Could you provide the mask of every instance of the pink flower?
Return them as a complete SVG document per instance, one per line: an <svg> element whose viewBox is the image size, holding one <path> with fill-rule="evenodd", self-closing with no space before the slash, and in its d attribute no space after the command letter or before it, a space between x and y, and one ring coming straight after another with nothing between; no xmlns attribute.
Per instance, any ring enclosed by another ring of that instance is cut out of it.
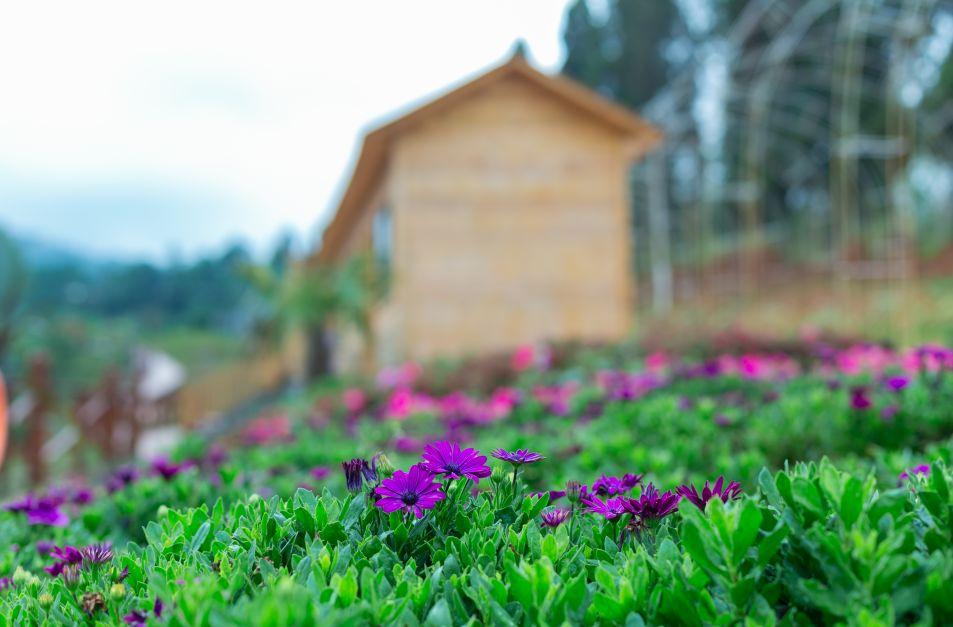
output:
<svg viewBox="0 0 953 627"><path fill-rule="evenodd" d="M365 393L360 388L349 388L342 393L342 402L348 414L354 415L359 414L364 410L367 401Z"/></svg>

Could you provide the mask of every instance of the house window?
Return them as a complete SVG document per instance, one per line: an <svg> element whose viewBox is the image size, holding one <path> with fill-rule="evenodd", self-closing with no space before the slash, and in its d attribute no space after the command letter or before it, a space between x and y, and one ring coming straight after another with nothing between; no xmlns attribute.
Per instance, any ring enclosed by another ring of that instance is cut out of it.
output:
<svg viewBox="0 0 953 627"><path fill-rule="evenodd" d="M386 267L390 267L392 262L393 250L393 224L392 213L389 207L385 205L378 209L374 216L372 226L372 249L376 259Z"/></svg>

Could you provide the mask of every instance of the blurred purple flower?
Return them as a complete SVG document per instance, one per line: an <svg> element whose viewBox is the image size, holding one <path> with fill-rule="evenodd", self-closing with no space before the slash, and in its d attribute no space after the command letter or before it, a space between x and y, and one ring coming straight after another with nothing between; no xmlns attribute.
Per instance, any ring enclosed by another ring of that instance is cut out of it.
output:
<svg viewBox="0 0 953 627"><path fill-rule="evenodd" d="M329 468L322 466L312 468L309 472L310 477L316 480L322 480L327 478L331 472Z"/></svg>
<svg viewBox="0 0 953 627"><path fill-rule="evenodd" d="M381 498L374 504L387 513L398 511L411 513L419 519L423 517L423 510L430 510L440 501L446 498L446 494L442 490L440 484L433 481L434 477L422 464L416 464L410 468L408 472L396 470L391 478L382 480L381 485L375 489L375 493Z"/></svg>
<svg viewBox="0 0 953 627"><path fill-rule="evenodd" d="M77 566L83 562L83 556L79 549L72 546L63 546L65 547L54 546L49 554L57 561L51 566L43 568L53 577L61 575L68 567Z"/></svg>
<svg viewBox="0 0 953 627"><path fill-rule="evenodd" d="M123 622L134 627L145 627L147 623L147 616L145 613L138 610L133 610L122 617Z"/></svg>
<svg viewBox="0 0 953 627"><path fill-rule="evenodd" d="M478 483L481 478L490 477L491 470L486 464L487 458L472 448L461 449L458 443L454 442L441 441L427 446L424 450L422 457L425 468L434 475L442 475L451 480L455 479L466 478Z"/></svg>
<svg viewBox="0 0 953 627"><path fill-rule="evenodd" d="M151 468L153 473L168 481L172 479L184 471L192 467L194 463L190 462L176 463L172 462L166 458L159 458L152 461Z"/></svg>
<svg viewBox="0 0 953 627"><path fill-rule="evenodd" d="M139 479L140 473L138 469L132 466L125 466L116 470L106 482L106 488L109 493L114 493L121 490Z"/></svg>
<svg viewBox="0 0 953 627"><path fill-rule="evenodd" d="M903 484L901 483L908 480L913 476L929 476L931 469L928 464L919 464L910 469L902 471L898 478L898 485Z"/></svg>
<svg viewBox="0 0 953 627"><path fill-rule="evenodd" d="M859 386L851 389L851 397L850 401L851 407L855 410L866 410L872 406L872 402L868 395L868 391L865 387Z"/></svg>
<svg viewBox="0 0 953 627"><path fill-rule="evenodd" d="M881 419L887 422L892 422L899 410L899 406L891 404L893 405L888 405L882 408L880 414Z"/></svg>
<svg viewBox="0 0 953 627"><path fill-rule="evenodd" d="M905 376L893 376L886 380L885 384L888 389L893 392L898 393L905 389L909 385L910 381L909 377Z"/></svg>
<svg viewBox="0 0 953 627"><path fill-rule="evenodd" d="M676 493L696 505L703 512L708 502L714 498L718 498L726 503L730 500L739 498L741 494L741 487L739 483L733 481L725 485L724 478L720 476L712 487L707 480L700 494L693 485L684 485L677 488Z"/></svg>
<svg viewBox="0 0 953 627"><path fill-rule="evenodd" d="M12 579L8 577L0 577L0 592L4 591L8 589L14 587Z"/></svg>
<svg viewBox="0 0 953 627"><path fill-rule="evenodd" d="M514 465L515 466L537 462L546 459L538 453L529 451L525 449L519 449L515 451L508 451L500 448L493 451L491 455L496 458Z"/></svg>
<svg viewBox="0 0 953 627"><path fill-rule="evenodd" d="M45 556L50 554L55 545L48 541L41 541L36 542L36 549L39 554Z"/></svg>

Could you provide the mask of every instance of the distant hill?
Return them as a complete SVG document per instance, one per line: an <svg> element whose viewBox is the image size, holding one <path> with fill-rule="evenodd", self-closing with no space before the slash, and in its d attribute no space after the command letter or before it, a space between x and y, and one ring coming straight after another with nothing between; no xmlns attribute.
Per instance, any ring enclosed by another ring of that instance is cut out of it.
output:
<svg viewBox="0 0 953 627"><path fill-rule="evenodd" d="M38 269L72 266L80 270L99 270L116 264L115 261L87 253L47 239L28 234L12 233L8 231L8 234L19 250L24 261L28 267Z"/></svg>

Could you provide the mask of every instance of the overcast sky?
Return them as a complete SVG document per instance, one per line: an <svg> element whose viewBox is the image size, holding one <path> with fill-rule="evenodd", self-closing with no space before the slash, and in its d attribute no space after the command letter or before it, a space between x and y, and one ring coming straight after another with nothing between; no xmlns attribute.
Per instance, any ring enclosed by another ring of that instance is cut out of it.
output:
<svg viewBox="0 0 953 627"><path fill-rule="evenodd" d="M557 71L563 54L560 33L566 0L438 0L252 3L224 1L142 3L91 0L82 2L10 2L0 7L0 226L109 256L165 259L171 251L189 257L240 237L263 250L287 226L310 240L327 217L347 174L362 130L436 91L505 58L517 37L527 40L533 61L544 70Z"/></svg>

